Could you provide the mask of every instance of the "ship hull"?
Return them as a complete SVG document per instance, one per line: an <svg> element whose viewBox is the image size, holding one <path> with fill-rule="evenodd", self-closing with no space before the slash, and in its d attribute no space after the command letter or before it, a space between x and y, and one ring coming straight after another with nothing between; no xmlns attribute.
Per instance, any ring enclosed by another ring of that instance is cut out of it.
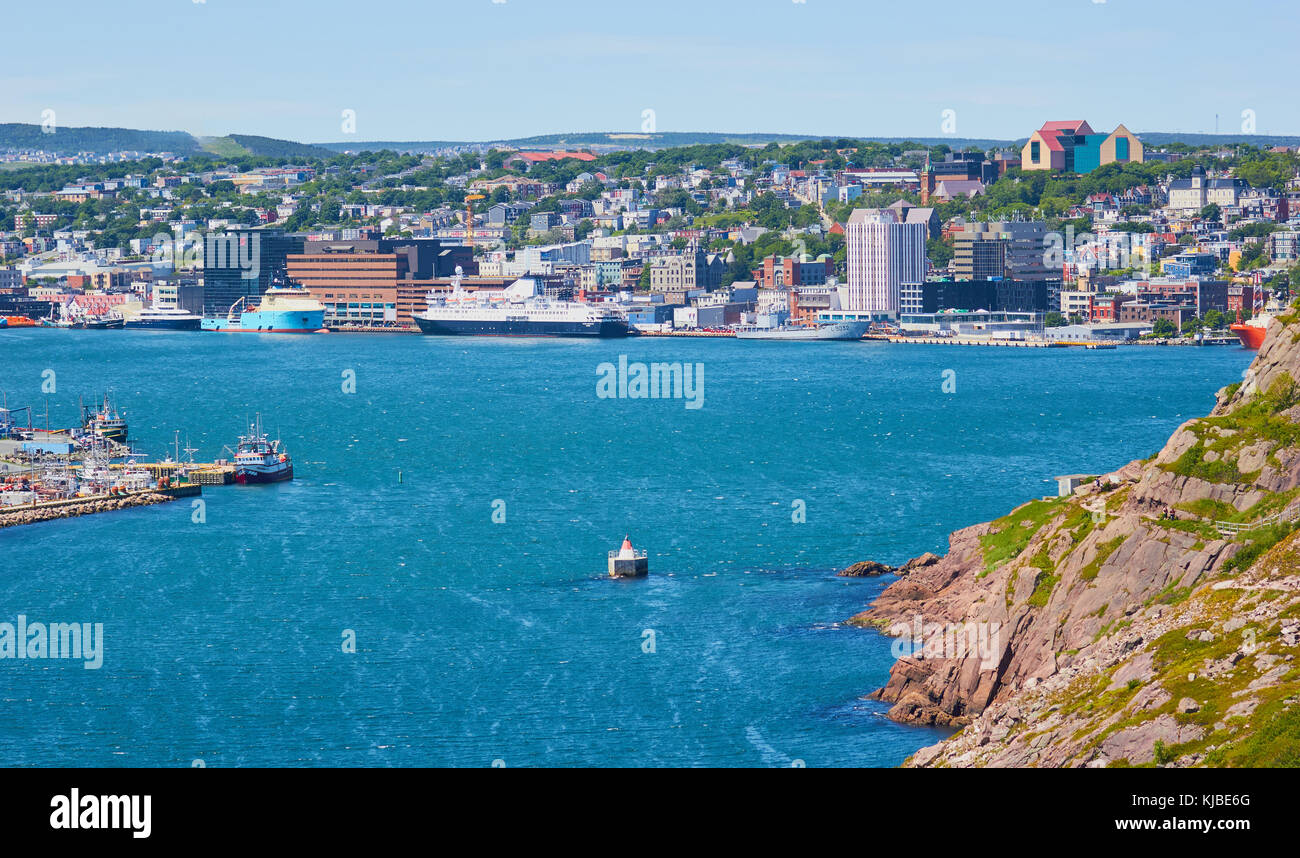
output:
<svg viewBox="0 0 1300 858"><path fill-rule="evenodd" d="M284 467L237 467L235 475L235 483L243 485L272 483L293 480L293 468L291 463Z"/></svg>
<svg viewBox="0 0 1300 858"><path fill-rule="evenodd" d="M546 337L576 337L613 338L630 336L630 331L625 322L610 320L591 323L552 321L428 319L416 316L414 320L423 334L446 336Z"/></svg>
<svg viewBox="0 0 1300 858"><path fill-rule="evenodd" d="M838 322L814 327L739 331L736 335L738 339L813 341L832 340L859 340L869 329L869 322Z"/></svg>
<svg viewBox="0 0 1300 858"><path fill-rule="evenodd" d="M292 334L315 333L324 329L324 311L307 311L268 312L258 311L242 312L237 323L232 324L227 317L205 318L201 320L201 329L205 331Z"/></svg>
<svg viewBox="0 0 1300 858"><path fill-rule="evenodd" d="M1250 350L1257 350L1261 348L1265 339L1267 330L1265 327L1260 327L1247 324L1235 324L1230 326L1230 330L1238 335L1243 347Z"/></svg>
<svg viewBox="0 0 1300 858"><path fill-rule="evenodd" d="M202 319L197 317L192 319L139 319L126 322L124 326L128 329L145 330L190 331L200 330Z"/></svg>

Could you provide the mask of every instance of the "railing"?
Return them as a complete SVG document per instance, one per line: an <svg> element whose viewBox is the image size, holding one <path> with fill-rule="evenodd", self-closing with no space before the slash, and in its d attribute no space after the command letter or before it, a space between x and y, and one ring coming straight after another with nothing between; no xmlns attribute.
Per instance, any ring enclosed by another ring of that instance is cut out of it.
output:
<svg viewBox="0 0 1300 858"><path fill-rule="evenodd" d="M610 559L646 559L648 555L646 550L633 550L631 558L624 558L620 550L612 550L607 553Z"/></svg>
<svg viewBox="0 0 1300 858"><path fill-rule="evenodd" d="M1281 523L1292 523L1300 519L1300 501L1296 501L1282 511L1263 519L1248 523L1227 522L1215 521L1210 523L1224 536L1233 536Z"/></svg>

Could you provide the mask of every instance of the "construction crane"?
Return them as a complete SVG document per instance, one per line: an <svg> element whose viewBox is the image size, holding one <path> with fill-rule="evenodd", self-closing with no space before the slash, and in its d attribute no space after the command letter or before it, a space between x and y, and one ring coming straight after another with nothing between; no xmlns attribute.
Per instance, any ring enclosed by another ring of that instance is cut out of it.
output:
<svg viewBox="0 0 1300 858"><path fill-rule="evenodd" d="M487 199L485 195L476 193L467 195L464 200L466 208L465 211L465 226L467 243L472 251L474 239L473 238L473 212L472 207L474 202Z"/></svg>

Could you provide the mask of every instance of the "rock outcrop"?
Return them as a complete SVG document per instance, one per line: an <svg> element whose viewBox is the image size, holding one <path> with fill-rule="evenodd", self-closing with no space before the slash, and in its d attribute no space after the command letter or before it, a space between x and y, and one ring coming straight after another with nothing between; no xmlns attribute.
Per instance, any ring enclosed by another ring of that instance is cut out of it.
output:
<svg viewBox="0 0 1300 858"><path fill-rule="evenodd" d="M1245 755L1261 713L1300 728L1300 671L1291 670L1287 622L1300 634L1300 600L1300 565L1293 531L1300 516L1300 353L1300 323L1295 312L1272 323L1266 342L1241 383L1222 390L1212 414L1181 426L1154 459L1132 463L1080 488L1069 498L1031 501L999 520L954 532L945 557L919 559L852 622L913 638L920 651L895 663L888 683L871 696L892 704L889 715L905 723L964 727L956 736L911 758L911 765L1067 765L1232 763Z"/></svg>

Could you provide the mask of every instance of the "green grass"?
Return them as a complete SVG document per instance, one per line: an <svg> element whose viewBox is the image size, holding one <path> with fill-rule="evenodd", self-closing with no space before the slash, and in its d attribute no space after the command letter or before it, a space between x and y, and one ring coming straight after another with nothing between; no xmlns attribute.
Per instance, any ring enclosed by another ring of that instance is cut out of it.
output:
<svg viewBox="0 0 1300 858"><path fill-rule="evenodd" d="M1027 601L1029 605L1040 608L1046 605L1055 586L1060 581L1059 577L1041 569L1035 578L1035 587Z"/></svg>
<svg viewBox="0 0 1300 858"><path fill-rule="evenodd" d="M993 522L991 531L980 538L985 564L981 577L990 573L1021 554L1030 543L1034 535L1046 525L1060 510L1064 499L1054 499L1050 501L1036 500L1022 506L1007 516Z"/></svg>
<svg viewBox="0 0 1300 858"><path fill-rule="evenodd" d="M236 157L252 155L252 152L231 138L227 137L213 137L201 138L201 144L204 151L222 157Z"/></svg>
<svg viewBox="0 0 1300 858"><path fill-rule="evenodd" d="M1249 541L1231 558L1225 564L1222 570L1226 573L1248 570L1265 553L1296 531L1297 523L1280 523L1251 532Z"/></svg>
<svg viewBox="0 0 1300 858"><path fill-rule="evenodd" d="M1273 701L1257 710L1252 719L1255 728L1238 739L1217 748L1208 755L1206 764L1219 767L1254 768L1300 768L1300 708L1295 705L1288 707L1281 701Z"/></svg>
<svg viewBox="0 0 1300 858"><path fill-rule="evenodd" d="M1106 561L1126 540L1127 536L1121 536L1097 546L1097 556L1080 571L1080 577L1085 580L1090 581L1095 579Z"/></svg>

